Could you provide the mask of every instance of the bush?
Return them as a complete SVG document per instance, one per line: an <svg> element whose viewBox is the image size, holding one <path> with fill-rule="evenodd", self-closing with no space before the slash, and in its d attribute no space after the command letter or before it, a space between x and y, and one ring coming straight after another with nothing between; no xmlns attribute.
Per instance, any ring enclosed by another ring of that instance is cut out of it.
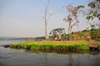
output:
<svg viewBox="0 0 100 66"><path fill-rule="evenodd" d="M99 38L100 34L100 29L97 29L92 31L91 32L90 34L92 38Z"/></svg>
<svg viewBox="0 0 100 66"><path fill-rule="evenodd" d="M92 38L96 38L96 31L91 31L90 35L91 35Z"/></svg>
<svg viewBox="0 0 100 66"><path fill-rule="evenodd" d="M97 35L97 38L100 38L100 35Z"/></svg>
<svg viewBox="0 0 100 66"><path fill-rule="evenodd" d="M71 37L74 38L74 36Z"/></svg>
<svg viewBox="0 0 100 66"><path fill-rule="evenodd" d="M64 37L70 36L68 34L64 33L63 35L62 33L62 38L66 38Z"/></svg>

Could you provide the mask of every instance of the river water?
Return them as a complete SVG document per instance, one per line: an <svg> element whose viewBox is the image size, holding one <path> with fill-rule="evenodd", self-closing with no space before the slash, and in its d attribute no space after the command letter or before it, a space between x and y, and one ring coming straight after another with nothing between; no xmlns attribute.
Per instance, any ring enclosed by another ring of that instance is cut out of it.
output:
<svg viewBox="0 0 100 66"><path fill-rule="evenodd" d="M53 51L49 50L45 51L45 50L40 51L38 50L31 50L19 49L5 48L1 46L2 45L7 44L11 44L16 43L23 42L25 41L13 40L2 40L2 41L0 40L0 66L100 66L100 52L98 51L87 51L89 50L85 51L55 51L51 50Z"/></svg>

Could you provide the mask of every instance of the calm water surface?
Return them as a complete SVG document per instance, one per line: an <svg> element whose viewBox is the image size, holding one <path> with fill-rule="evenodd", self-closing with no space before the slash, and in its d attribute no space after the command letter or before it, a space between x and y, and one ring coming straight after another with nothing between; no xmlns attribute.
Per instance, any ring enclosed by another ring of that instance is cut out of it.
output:
<svg viewBox="0 0 100 66"><path fill-rule="evenodd" d="M12 40L7 40L5 41L0 41L0 62L0 66L100 66L100 52L98 51L49 51L51 50L46 51L32 50L17 49L5 48L1 46L2 45L6 44L10 44L15 43L22 42L24 41Z"/></svg>

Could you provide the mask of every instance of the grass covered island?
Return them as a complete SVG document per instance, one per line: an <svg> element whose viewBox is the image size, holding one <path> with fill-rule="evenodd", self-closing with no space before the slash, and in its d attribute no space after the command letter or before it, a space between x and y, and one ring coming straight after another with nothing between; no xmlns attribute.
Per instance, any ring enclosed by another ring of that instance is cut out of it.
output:
<svg viewBox="0 0 100 66"><path fill-rule="evenodd" d="M11 44L10 47L13 48L22 48L26 49L37 50L41 49L42 51L42 49L45 50L49 49L60 50L85 50L89 49L88 44L89 44L93 42L95 42L99 44L100 46L100 42L99 42L92 40L89 42L85 40L76 40L72 41L29 41L21 43ZM100 48L100 47L99 46L99 48Z"/></svg>

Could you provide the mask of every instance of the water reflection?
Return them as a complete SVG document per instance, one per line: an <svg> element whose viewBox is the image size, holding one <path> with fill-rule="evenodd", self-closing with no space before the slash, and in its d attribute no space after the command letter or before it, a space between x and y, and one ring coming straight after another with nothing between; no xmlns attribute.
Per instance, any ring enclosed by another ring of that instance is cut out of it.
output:
<svg viewBox="0 0 100 66"><path fill-rule="evenodd" d="M69 65L67 66L72 66L73 61L72 54L67 56L69 57Z"/></svg>
<svg viewBox="0 0 100 66"><path fill-rule="evenodd" d="M57 50L34 50L18 49L13 49L0 47L3 51L4 52L0 52L3 54L0 54L0 64L10 66L14 66L12 65L19 66L100 66L100 62L99 64L100 58L100 54L99 56L100 51L95 51L83 50L85 51L79 50L75 51L71 51L61 50L63 51Z"/></svg>
<svg viewBox="0 0 100 66"><path fill-rule="evenodd" d="M85 65L85 66L90 66L91 65L91 66L95 66L95 63L97 66L100 65L98 61L100 61L100 55L99 54L100 52L99 51L89 51L89 50L84 50L83 52L82 50L77 50L77 51L65 51L65 50L61 51L60 50L40 50L40 51L39 50L37 51L37 55L39 53L41 54L41 53L44 53L44 58L45 58L45 61L44 64L45 64L45 66L50 66L48 64L49 61L48 61L50 58L49 58L49 55L50 53L54 53L55 54L55 58L57 55L64 55L64 56L67 56L67 59L64 60L68 61L66 62L65 66L82 66ZM34 53L35 50L31 50L31 52L33 52ZM65 61L62 61L63 59L62 60L60 59L61 62L65 62ZM55 62L54 60L54 58L51 60ZM62 57L63 56L57 57L58 58ZM99 57L98 59L95 58ZM27 53L27 50L26 50ZM94 56L96 56L94 57ZM86 63L84 64L84 63ZM28 51L29 51L29 50ZM56 60L57 61L57 60ZM59 61L59 60L58 61ZM96 61L96 62L95 61ZM60 62L59 62L60 63ZM59 65L58 66L59 66Z"/></svg>
<svg viewBox="0 0 100 66"><path fill-rule="evenodd" d="M87 50L81 51L83 50L71 51L67 51L51 50L31 50L11 48L5 48L1 46L0 47L0 66L100 66L100 51L91 51ZM0 41L0 45L11 44L9 43L13 44L11 43L17 43L17 41ZM18 43L20 42L19 40Z"/></svg>
<svg viewBox="0 0 100 66"><path fill-rule="evenodd" d="M71 58L73 54L85 54L89 53L89 55L99 55L100 50L93 50L95 51L89 50L79 50L73 51L61 50L34 50L22 49L15 48L11 48L11 49L20 50L25 50L26 53L34 53L38 54L42 53L46 53L47 56L47 53L51 53L62 54L66 54Z"/></svg>
<svg viewBox="0 0 100 66"><path fill-rule="evenodd" d="M96 51L89 51L88 53L91 55L99 55L99 51L98 50Z"/></svg>
<svg viewBox="0 0 100 66"><path fill-rule="evenodd" d="M24 52L33 53L38 53L36 54L41 53L50 53L63 54L71 55L76 54L85 54L89 52L89 50L82 50L84 51L80 50L73 51L61 50L32 50L22 49L26 51ZM21 49L11 48L14 49L19 50Z"/></svg>

